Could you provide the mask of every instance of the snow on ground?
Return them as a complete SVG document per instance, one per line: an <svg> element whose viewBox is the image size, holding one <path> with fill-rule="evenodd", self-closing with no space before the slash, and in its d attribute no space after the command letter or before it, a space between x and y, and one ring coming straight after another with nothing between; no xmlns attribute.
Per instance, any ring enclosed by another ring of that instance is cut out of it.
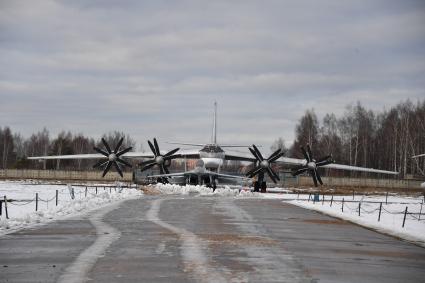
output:
<svg viewBox="0 0 425 283"><path fill-rule="evenodd" d="M143 193L137 189L120 188L119 185L115 188L111 188L98 187L98 193L97 195L94 188L90 186L87 190L87 195L84 187L55 184L36 184L28 182L17 181L2 181L0 184L0 197L3 201L5 196L10 200L20 200L7 203L9 219L6 219L5 208L3 202L2 214L0 217L0 235L12 232L22 228L29 227L40 223L44 223L70 216L91 211L113 202L125 199L140 197ZM35 198L38 192L39 203L37 212ZM56 206L56 189L58 192L58 206ZM72 199L72 189L74 192L74 199Z"/></svg>
<svg viewBox="0 0 425 283"><path fill-rule="evenodd" d="M386 196L373 196L367 197L359 196L355 196L354 201L352 196L335 196L331 207L330 196L325 197L325 202L322 202L322 196L319 202L315 202L306 200L289 200L288 202L295 205L320 212L335 217L350 221L375 230L404 239L415 242L420 245L425 247L425 216L422 211L423 203L423 197L402 197L393 195L388 198L388 202L386 205ZM408 208L404 227L402 227L406 207ZM382 201L382 205L380 221L378 222L380 204ZM342 200L344 197L344 211L342 211ZM359 214L359 203L361 203L360 208L360 217Z"/></svg>
<svg viewBox="0 0 425 283"><path fill-rule="evenodd" d="M400 196L392 194L387 197L377 195L371 196L357 195L333 196L332 207L330 202L331 196L327 195L324 203L321 195L320 201L313 203L312 197L309 201L309 195L291 193L292 189L282 188L273 188L273 193L264 194L251 192L250 188L225 186L216 189L214 193L210 187L189 185L183 186L171 184L157 184L151 186L162 194L174 194L198 196L247 197L271 199L280 199L295 205L327 214L331 216L347 220L372 229L417 243L425 247L425 209L423 196ZM103 184L98 184L98 194L95 194L95 188L88 188L87 197L85 193L85 187L74 186L74 199L71 198L71 187L61 184L37 184L26 182L11 182L5 181L0 183L0 196L2 200L4 195L9 199L17 199L22 201L8 203L8 209L9 219L6 219L3 206L3 213L0 217L0 235L22 228L90 211L101 207L109 203L124 199L140 197L143 193L138 190L130 189L103 188ZM404 228L402 226L405 207L409 207ZM39 200L38 212L35 211L35 196L38 192ZM378 222L379 207L381 202L383 203L380 221ZM55 203L56 190L58 190L59 201L57 207ZM344 212L341 211L342 199L344 199ZM358 206L361 202L360 216L358 216Z"/></svg>
<svg viewBox="0 0 425 283"><path fill-rule="evenodd" d="M260 197L262 194L251 192L249 188L246 188L238 186L225 186L222 188L217 188L213 193L213 189L204 186L194 185L189 185L183 186L172 184L160 184L152 185L155 189L163 194L170 194L191 195L195 194L198 196L213 196L236 197Z"/></svg>

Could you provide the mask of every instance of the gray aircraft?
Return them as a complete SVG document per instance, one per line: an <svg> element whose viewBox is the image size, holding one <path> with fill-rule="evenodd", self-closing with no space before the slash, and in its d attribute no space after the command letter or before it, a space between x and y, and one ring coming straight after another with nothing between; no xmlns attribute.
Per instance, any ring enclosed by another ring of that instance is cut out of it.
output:
<svg viewBox="0 0 425 283"><path fill-rule="evenodd" d="M246 177L224 174L211 171L206 169L204 161L200 158L196 163L195 168L189 171L178 173L172 173L155 175L147 176L150 178L159 179L168 178L168 181L171 183L183 185L187 184L196 185L204 185L213 188L213 192L215 190L218 184L239 184L243 183L247 184L250 183L251 179Z"/></svg>
<svg viewBox="0 0 425 283"><path fill-rule="evenodd" d="M201 147L201 149L183 150L176 148L167 152L161 151L155 137L152 144L149 140L148 142L151 152L132 152L132 147L121 149L123 139L120 140L113 150L104 139L102 139L105 149L95 147L94 150L98 153L88 154L66 155L29 157L27 159L38 160L61 159L98 159L99 161L92 167L97 168L103 168L103 172L102 176L106 176L112 165L122 177L122 166L132 167L133 166L124 159L150 159L140 163L141 171L146 170L154 166L159 166L161 175L169 174L168 167L172 159L178 158L197 159L201 159L206 170L220 172L220 168L224 160L235 160L252 162L255 167L246 174L251 178L256 176L257 180L253 182L255 191L261 190L265 192L266 186L265 177L266 173L272 181L277 182L280 178L272 168L273 163L284 165L294 166L293 171L294 176L305 172L311 175L316 186L320 183L323 184L318 171L319 167L335 169L398 175L398 172L374 169L340 164L336 164L330 155L317 160L314 157L308 144L306 149L300 147L305 159L292 158L284 157L284 152L278 150L271 154L268 158L264 158L256 145L251 147L240 145L226 145L217 143L217 105L215 102L214 107L214 114L212 140L210 144L176 143L171 144L177 144L195 146ZM237 147L247 147L252 155L237 152L233 152L228 148L234 148ZM222 150L226 147L226 151Z"/></svg>

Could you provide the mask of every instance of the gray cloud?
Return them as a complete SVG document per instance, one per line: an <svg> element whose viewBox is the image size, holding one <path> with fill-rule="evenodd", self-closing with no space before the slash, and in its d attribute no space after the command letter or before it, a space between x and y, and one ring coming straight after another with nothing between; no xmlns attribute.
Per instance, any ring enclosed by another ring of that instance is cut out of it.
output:
<svg viewBox="0 0 425 283"><path fill-rule="evenodd" d="M279 135L292 142L294 135L294 125L306 109L314 108L319 117L331 112L341 116L347 104L359 101L372 110L382 110L406 99L416 100L425 98L425 6L422 1L325 1L72 1L2 1L0 5L0 125L9 125L26 136L46 125L54 134L62 129L98 136L110 130L119 129L129 133L140 141L155 136L167 140L209 142L212 119L212 104L216 99L219 103L219 141L227 143L261 143L267 148Z"/></svg>

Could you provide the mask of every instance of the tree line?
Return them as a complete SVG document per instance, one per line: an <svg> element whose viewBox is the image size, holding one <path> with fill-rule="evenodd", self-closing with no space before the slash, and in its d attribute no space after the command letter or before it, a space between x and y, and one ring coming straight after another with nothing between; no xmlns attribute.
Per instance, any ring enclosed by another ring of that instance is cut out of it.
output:
<svg viewBox="0 0 425 283"><path fill-rule="evenodd" d="M277 139L271 149L282 148L288 151L288 156L303 158L300 147L309 144L316 159L331 154L336 162L349 165L367 167L400 172L400 177L425 175L425 158L412 159L411 157L418 154L425 153L425 101L412 102L408 100L399 103L389 109L378 112L368 109L359 102L347 106L342 117L337 117L332 113L326 114L321 122L313 109L307 110L296 125L295 131L296 137L291 147L286 149L282 138ZM333 170L333 174L354 174L349 172Z"/></svg>
<svg viewBox="0 0 425 283"><path fill-rule="evenodd" d="M9 127L0 128L0 169L9 169L13 168L20 169L65 169L84 170L91 169L94 160L74 159L76 160L50 160L39 162L26 159L29 156L63 155L74 154L95 153L93 147L105 148L100 139L98 140L80 134L73 134L70 132L61 131L56 137L51 138L49 131L45 128L42 130L32 134L29 138L25 138L18 133L13 133ZM135 147L136 143L134 139L129 135L119 131L115 131L104 134L103 137L112 148L116 145L122 136L124 140L121 148L130 147Z"/></svg>
<svg viewBox="0 0 425 283"><path fill-rule="evenodd" d="M332 113L327 113L320 122L313 108L307 110L297 123L295 129L295 139L289 149L285 147L285 142L283 138L276 139L271 148L272 151L281 148L288 152L285 156L303 158L299 147L309 143L316 159L331 154L338 163L356 166L369 167L400 172L401 178L410 175L421 176L425 175L425 158L414 159L410 156L425 153L425 101L412 102L408 100L399 103L389 109L378 112L368 109L359 102L347 106L344 113L341 117L337 117ZM79 134L62 131L56 136L52 138L47 128L32 134L28 139L17 133L13 133L8 126L0 128L0 168L37 169L62 169L85 170L90 169L93 164L93 160L49 160L45 162L35 162L25 158L29 156L57 155L94 153L93 146L103 147L101 141ZM121 137L125 137L123 147L135 146L137 142L129 135L119 131L113 131L103 135L104 139L113 147ZM331 174L353 174L343 171L333 170Z"/></svg>

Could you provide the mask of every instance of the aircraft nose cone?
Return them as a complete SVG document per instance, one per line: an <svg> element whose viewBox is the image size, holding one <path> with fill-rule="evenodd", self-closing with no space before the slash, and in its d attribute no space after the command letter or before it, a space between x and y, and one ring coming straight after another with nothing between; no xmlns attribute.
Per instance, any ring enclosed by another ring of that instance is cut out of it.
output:
<svg viewBox="0 0 425 283"><path fill-rule="evenodd" d="M108 156L109 161L115 161L117 158L117 156L113 153Z"/></svg>
<svg viewBox="0 0 425 283"><path fill-rule="evenodd" d="M263 168L267 168L269 166L269 162L267 160L263 160L260 164L261 167Z"/></svg>
<svg viewBox="0 0 425 283"><path fill-rule="evenodd" d="M314 162L309 162L307 165L309 169L315 169L316 167L316 163Z"/></svg>
<svg viewBox="0 0 425 283"><path fill-rule="evenodd" d="M157 156L155 159L155 160L157 164L161 164L164 163L164 160L162 156Z"/></svg>

